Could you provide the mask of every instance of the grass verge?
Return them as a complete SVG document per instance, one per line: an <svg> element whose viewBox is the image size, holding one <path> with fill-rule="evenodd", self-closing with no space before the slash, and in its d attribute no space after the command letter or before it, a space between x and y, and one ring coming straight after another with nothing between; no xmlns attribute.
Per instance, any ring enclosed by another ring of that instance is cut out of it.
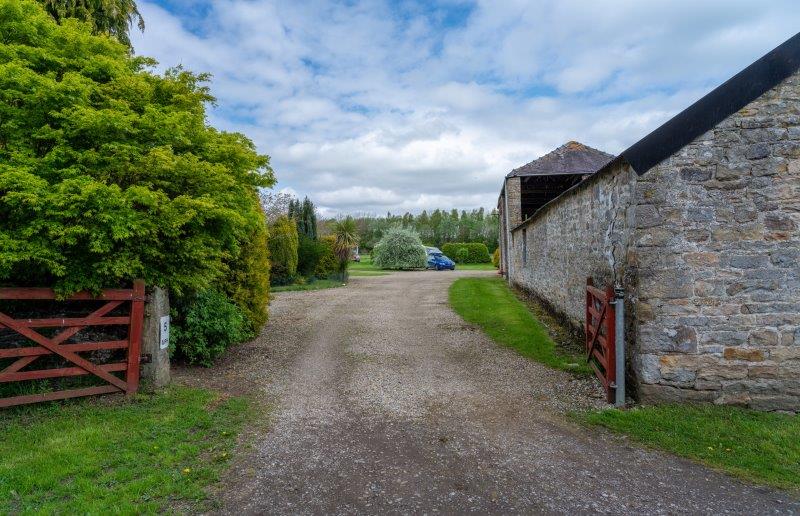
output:
<svg viewBox="0 0 800 516"><path fill-rule="evenodd" d="M637 441L692 459L742 478L783 488L800 489L800 415L775 414L730 407L678 405L652 406L623 411L614 409L595 412L576 414L576 418L590 425L598 425L630 436Z"/></svg>
<svg viewBox="0 0 800 516"><path fill-rule="evenodd" d="M590 370L583 357L569 354L558 349L549 335L546 327L536 319L522 302L518 300L502 278L462 278L455 281L450 288L449 293L450 304L458 314L468 322L478 326L495 341L516 350L521 354L551 367L581 374L589 374Z"/></svg>
<svg viewBox="0 0 800 516"><path fill-rule="evenodd" d="M163 512L178 504L192 507L192 511L212 508L205 489L217 481L228 461L239 431L249 413L247 401L239 398L225 398L206 390L174 387L158 394L138 396L130 401L117 398L92 399L17 408L0 413L0 506L0 513L85 514L121 513L130 514Z"/></svg>
<svg viewBox="0 0 800 516"><path fill-rule="evenodd" d="M334 288L344 286L342 282L337 280L321 279L310 283L299 285L293 285L275 286L271 287L271 292L303 291L327 289L328 288Z"/></svg>

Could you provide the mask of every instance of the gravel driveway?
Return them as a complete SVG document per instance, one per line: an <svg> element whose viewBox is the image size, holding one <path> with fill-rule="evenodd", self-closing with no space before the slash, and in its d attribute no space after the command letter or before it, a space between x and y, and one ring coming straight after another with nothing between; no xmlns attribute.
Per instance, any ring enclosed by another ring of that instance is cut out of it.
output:
<svg viewBox="0 0 800 516"><path fill-rule="evenodd" d="M595 384L547 368L500 347L461 320L447 305L447 288L456 277L491 274L483 272L428 272L353 278L347 287L319 291L278 293L271 306L271 320L258 339L232 351L218 368L182 373L184 382L197 382L254 393L275 407L269 430L255 437L251 453L235 465L225 484L221 500L223 513L533 513L800 513L799 502L787 494L741 482L679 458L641 448L618 436L579 427L563 417L566 410L600 405Z"/></svg>

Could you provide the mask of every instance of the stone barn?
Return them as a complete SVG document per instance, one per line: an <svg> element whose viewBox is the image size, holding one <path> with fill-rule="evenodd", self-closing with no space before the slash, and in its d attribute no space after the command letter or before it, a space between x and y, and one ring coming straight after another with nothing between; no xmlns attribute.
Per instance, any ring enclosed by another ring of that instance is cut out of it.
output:
<svg viewBox="0 0 800 516"><path fill-rule="evenodd" d="M586 278L592 277L596 286L621 286L625 291L629 386L642 402L698 401L740 405L763 410L800 411L800 111L800 33L754 63L617 156L571 142L506 176L500 196L502 269L510 283L541 298L577 328L583 328Z"/></svg>

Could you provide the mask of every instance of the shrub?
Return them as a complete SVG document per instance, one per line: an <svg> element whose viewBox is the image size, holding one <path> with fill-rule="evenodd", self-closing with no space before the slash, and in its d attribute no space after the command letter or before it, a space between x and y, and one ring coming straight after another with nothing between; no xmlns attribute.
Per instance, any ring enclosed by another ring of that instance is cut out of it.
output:
<svg viewBox="0 0 800 516"><path fill-rule="evenodd" d="M298 257L298 234L295 222L284 216L277 219L270 227L269 247L271 266L271 280L273 285L286 285L293 281L297 273Z"/></svg>
<svg viewBox="0 0 800 516"><path fill-rule="evenodd" d="M446 255L452 258L458 263L491 263L491 258L487 246L483 243L447 243L442 246L442 252ZM459 249L466 249L467 254L463 261L459 261Z"/></svg>
<svg viewBox="0 0 800 516"><path fill-rule="evenodd" d="M464 247L460 247L456 249L454 261L458 263L468 263L469 255L469 251Z"/></svg>
<svg viewBox="0 0 800 516"><path fill-rule="evenodd" d="M32 0L0 0L0 76L2 135L0 149L0 283L53 286L60 294L125 285L141 276L148 284L166 287L176 298L228 282L226 276L255 278L258 272L234 269L263 265L265 257L243 256L253 239L264 240L264 228L256 194L258 187L272 186L274 180L267 156L260 155L244 135L221 132L206 124L205 104L213 100L205 83L208 77L175 68L161 75L149 69L155 61L130 54L126 47L107 36L91 34L91 26L67 19L60 26Z"/></svg>
<svg viewBox="0 0 800 516"><path fill-rule="evenodd" d="M299 234L298 255L298 259L297 272L304 277L310 277L314 275L317 266L324 251L324 245L318 240L313 239L304 234Z"/></svg>
<svg viewBox="0 0 800 516"><path fill-rule="evenodd" d="M267 320L268 312L270 277L270 262L268 258L268 237L265 223L261 227L254 231L250 238L246 239L238 255L231 263L226 279L221 286L229 298L233 301L246 317L249 330L256 334Z"/></svg>
<svg viewBox="0 0 800 516"><path fill-rule="evenodd" d="M427 262L427 256L418 233L410 229L396 227L388 230L374 248L372 253L373 263L381 269L401 269L424 268Z"/></svg>
<svg viewBox="0 0 800 516"><path fill-rule="evenodd" d="M172 313L174 319L170 333L171 345L176 352L190 363L211 366L214 360L229 347L252 336L245 316L242 311L223 294L212 289L185 300Z"/></svg>
<svg viewBox="0 0 800 516"><path fill-rule="evenodd" d="M327 236L320 239L319 241L321 245L322 252L316 267L314 275L318 278L325 279L330 277L336 275L339 267L339 262L335 250L336 247L335 236Z"/></svg>
<svg viewBox="0 0 800 516"><path fill-rule="evenodd" d="M500 267L500 249L499 247L494 250L494 251L492 255L492 263L496 269Z"/></svg>

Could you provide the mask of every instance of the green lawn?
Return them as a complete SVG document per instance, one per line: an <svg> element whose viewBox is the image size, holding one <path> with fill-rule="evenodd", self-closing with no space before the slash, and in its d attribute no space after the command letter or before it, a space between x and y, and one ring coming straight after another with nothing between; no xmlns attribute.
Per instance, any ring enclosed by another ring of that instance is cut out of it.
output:
<svg viewBox="0 0 800 516"><path fill-rule="evenodd" d="M800 416L757 412L738 408L713 406L667 405L663 406L638 408L624 411L613 409L597 412L576 415L580 420L592 425L598 425L629 435L640 442L672 452L746 479L786 488L800 489Z"/></svg>
<svg viewBox="0 0 800 516"><path fill-rule="evenodd" d="M274 286L270 288L271 292L301 291L316 290L340 287L346 285L341 282L342 281L326 279L320 279L310 283L300 285L292 284L294 285Z"/></svg>
<svg viewBox="0 0 800 516"><path fill-rule="evenodd" d="M361 262L350 262L348 269L348 274L351 276L381 276L391 274L391 272L377 268L372 262L371 255L366 254L361 256Z"/></svg>
<svg viewBox="0 0 800 516"><path fill-rule="evenodd" d="M498 270L490 263L482 263L480 264L456 264L456 270L479 270L494 271Z"/></svg>
<svg viewBox="0 0 800 516"><path fill-rule="evenodd" d="M481 327L492 339L501 344L513 348L523 355L554 368L571 371L581 374L588 374L590 370L583 356L574 356L557 348L544 325L537 320L522 302L518 300L502 278L462 278L455 281L449 290L449 301L454 310L468 322Z"/></svg>
<svg viewBox="0 0 800 516"><path fill-rule="evenodd" d="M365 254L361 256L361 262L350 262L348 269L348 273L352 276L379 276L391 274L391 272L377 268L372 262L371 255Z"/></svg>
<svg viewBox="0 0 800 516"><path fill-rule="evenodd" d="M351 262L348 269L350 276L374 276L391 274L392 271L388 271L380 269L373 265L372 260L370 255L364 254L366 255L361 255L361 262ZM485 264L456 264L456 270L498 270L490 263Z"/></svg>
<svg viewBox="0 0 800 516"><path fill-rule="evenodd" d="M176 387L154 395L140 395L129 401L116 397L29 406L0 412L0 514L34 513L47 514L125 514L166 512L178 505L193 512L214 507L206 495L205 488L217 481L230 457L239 431L249 413L247 401L237 398L221 398L210 391Z"/></svg>

